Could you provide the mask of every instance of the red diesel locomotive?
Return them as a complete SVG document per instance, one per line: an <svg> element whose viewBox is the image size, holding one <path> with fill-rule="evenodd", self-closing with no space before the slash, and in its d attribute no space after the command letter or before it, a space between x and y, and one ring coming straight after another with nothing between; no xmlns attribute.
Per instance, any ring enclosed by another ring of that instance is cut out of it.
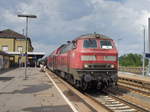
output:
<svg viewBox="0 0 150 112"><path fill-rule="evenodd" d="M60 76L66 79L74 85L83 89L84 90L95 87L99 89L102 89L117 84L117 80L118 78L117 74L118 68L118 53L113 40L112 39L100 34L86 34L88 35L83 35L77 38L72 41L68 41L67 44L64 44L54 51L48 57L47 64L48 68L52 70L52 71L59 72Z"/></svg>

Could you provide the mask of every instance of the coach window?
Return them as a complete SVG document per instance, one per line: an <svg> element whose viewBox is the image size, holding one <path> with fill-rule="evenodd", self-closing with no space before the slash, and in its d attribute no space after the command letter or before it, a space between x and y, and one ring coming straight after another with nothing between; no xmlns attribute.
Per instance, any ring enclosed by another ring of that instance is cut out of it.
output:
<svg viewBox="0 0 150 112"><path fill-rule="evenodd" d="M8 51L8 47L9 46L6 45L2 46L2 51Z"/></svg>
<svg viewBox="0 0 150 112"><path fill-rule="evenodd" d="M88 39L90 40L84 40L84 42L83 47L86 48L97 48L97 41L93 39Z"/></svg>

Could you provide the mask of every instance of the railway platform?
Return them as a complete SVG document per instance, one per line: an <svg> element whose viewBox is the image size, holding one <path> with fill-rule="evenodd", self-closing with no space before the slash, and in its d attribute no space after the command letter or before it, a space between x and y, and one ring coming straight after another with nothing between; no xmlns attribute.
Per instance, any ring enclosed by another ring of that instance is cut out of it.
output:
<svg viewBox="0 0 150 112"><path fill-rule="evenodd" d="M135 80L141 82L147 83L150 84L150 77L149 76L145 76L132 73L123 72L119 72L118 75L120 78L125 78L131 80Z"/></svg>
<svg viewBox="0 0 150 112"><path fill-rule="evenodd" d="M72 110L63 98L59 93L52 83L48 78L44 72L40 72L39 68L28 68L27 71L27 80L24 80L24 68L19 68L3 73L0 74L0 112L64 112L72 112Z"/></svg>

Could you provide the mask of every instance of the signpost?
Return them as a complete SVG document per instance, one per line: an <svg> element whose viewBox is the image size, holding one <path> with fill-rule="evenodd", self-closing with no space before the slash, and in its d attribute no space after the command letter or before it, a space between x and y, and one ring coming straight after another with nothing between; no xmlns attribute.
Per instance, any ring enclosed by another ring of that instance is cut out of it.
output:
<svg viewBox="0 0 150 112"><path fill-rule="evenodd" d="M145 53L145 57L149 59L150 59L150 53Z"/></svg>

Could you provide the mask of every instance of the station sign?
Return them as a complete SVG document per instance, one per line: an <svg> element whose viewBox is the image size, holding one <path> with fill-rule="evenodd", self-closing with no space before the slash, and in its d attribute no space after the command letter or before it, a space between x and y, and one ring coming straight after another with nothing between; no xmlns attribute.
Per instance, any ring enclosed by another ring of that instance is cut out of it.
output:
<svg viewBox="0 0 150 112"><path fill-rule="evenodd" d="M150 53L145 53L145 57L148 58L150 58Z"/></svg>

